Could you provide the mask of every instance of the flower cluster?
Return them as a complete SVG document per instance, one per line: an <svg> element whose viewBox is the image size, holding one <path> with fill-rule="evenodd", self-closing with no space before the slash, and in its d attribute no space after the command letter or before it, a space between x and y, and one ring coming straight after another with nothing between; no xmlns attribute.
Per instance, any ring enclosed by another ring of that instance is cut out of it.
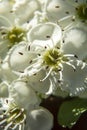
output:
<svg viewBox="0 0 87 130"><path fill-rule="evenodd" d="M51 130L53 123L53 116L49 111L44 108L40 106L41 101L45 98L52 94L57 96L61 96L63 97L68 96L72 96L87 97L87 44L86 46L87 40L87 0L0 0L0 126L6 130L10 128L12 129L25 130Z"/></svg>

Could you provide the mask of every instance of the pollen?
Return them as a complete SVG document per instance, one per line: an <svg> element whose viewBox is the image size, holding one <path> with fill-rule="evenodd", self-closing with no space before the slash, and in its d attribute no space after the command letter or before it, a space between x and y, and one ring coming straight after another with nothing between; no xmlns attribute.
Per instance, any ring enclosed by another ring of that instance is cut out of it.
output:
<svg viewBox="0 0 87 130"><path fill-rule="evenodd" d="M3 125L6 121L6 126L4 125L4 128L7 130L7 128L12 128L13 129L17 127L19 125L21 125L25 123L26 117L26 112L24 108L20 108L17 106L15 105L17 104L11 104L11 105L7 111L1 116L3 116L3 120L0 122L0 126L1 124L3 127Z"/></svg>
<svg viewBox="0 0 87 130"><path fill-rule="evenodd" d="M11 46L22 41L26 38L26 31L18 27L16 27L12 28L9 32L8 30L6 37L9 41L10 42L10 46Z"/></svg>
<svg viewBox="0 0 87 130"><path fill-rule="evenodd" d="M64 58L63 53L61 53L59 49L53 48L55 49L51 49L47 51L46 52L44 55L43 60L44 58L44 64L48 66L53 67L55 70L56 66L58 69L59 64L62 63L63 59L64 61L68 59L66 58Z"/></svg>

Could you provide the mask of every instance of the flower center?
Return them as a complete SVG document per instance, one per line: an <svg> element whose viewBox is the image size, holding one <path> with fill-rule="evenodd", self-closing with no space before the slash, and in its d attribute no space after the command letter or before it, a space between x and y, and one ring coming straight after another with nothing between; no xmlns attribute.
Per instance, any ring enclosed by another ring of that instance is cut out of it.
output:
<svg viewBox="0 0 87 130"><path fill-rule="evenodd" d="M81 5L77 6L77 14L79 18L83 20L87 20L87 4L79 4Z"/></svg>
<svg viewBox="0 0 87 130"><path fill-rule="evenodd" d="M9 41L11 45L11 46L15 44L15 43L19 43L19 42L23 41L26 36L26 31L18 27L14 27L13 29L8 32L6 36Z"/></svg>
<svg viewBox="0 0 87 130"><path fill-rule="evenodd" d="M53 48L55 49L51 49L47 51L46 52L44 55L43 60L44 58L44 64L48 66L53 67L55 70L56 66L58 68L59 67L60 69L59 64L63 63L61 62L63 61L65 61L69 60L65 57L63 55L59 50L60 49Z"/></svg>
<svg viewBox="0 0 87 130"><path fill-rule="evenodd" d="M9 123L13 121L13 124L21 123L25 122L24 121L25 110L23 108L19 109L21 108L13 108L15 109L11 109L8 114L7 121L7 123Z"/></svg>
<svg viewBox="0 0 87 130"><path fill-rule="evenodd" d="M24 108L20 108L15 104L10 104L9 108L3 115L3 119L1 123L0 121L0 125L3 125L4 122L6 122L6 126L3 127L7 128L11 127L13 129L17 127L19 125L23 125L25 123L26 117L26 110L25 112Z"/></svg>

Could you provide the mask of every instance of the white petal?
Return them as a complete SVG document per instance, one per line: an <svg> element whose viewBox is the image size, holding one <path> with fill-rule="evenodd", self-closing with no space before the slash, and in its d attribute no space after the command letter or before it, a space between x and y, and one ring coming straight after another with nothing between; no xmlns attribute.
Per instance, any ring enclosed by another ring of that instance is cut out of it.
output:
<svg viewBox="0 0 87 130"><path fill-rule="evenodd" d="M53 92L49 92L51 87L52 89L53 87L53 86L52 82L50 78L52 78L50 76L46 79L44 81L40 81L44 79L47 74L45 70L42 70L38 72L33 74L34 75L29 76L29 77L28 81L30 86L34 88L34 89L40 93L46 94L48 91L49 93L49 94Z"/></svg>
<svg viewBox="0 0 87 130"><path fill-rule="evenodd" d="M11 68L9 66L8 62L4 61L2 65L1 64L0 77L2 80L7 80L5 81L10 82L14 80L18 77L18 75L12 72Z"/></svg>
<svg viewBox="0 0 87 130"><path fill-rule="evenodd" d="M68 91L72 97L74 95L78 95L83 91L84 92L87 87L86 79L87 75L87 66L85 66L82 70L81 66L82 68L82 63L80 63L79 67L78 65L77 67L75 62L76 70L75 72L72 67L67 65L64 65L63 76L63 85L61 86L63 90Z"/></svg>
<svg viewBox="0 0 87 130"><path fill-rule="evenodd" d="M33 18L34 14L34 13L36 10L40 10L41 7L40 6L39 2L36 0L34 0L30 1L32 0L28 0L24 2L23 3L17 4L17 7L14 7L14 9L18 19L19 19L19 21L21 24L25 22L29 21ZM15 9L16 8L16 11ZM15 5L15 6L16 6L16 5Z"/></svg>
<svg viewBox="0 0 87 130"><path fill-rule="evenodd" d="M9 55L9 57L8 62L12 70L22 73L27 66L28 68L29 62L34 58L32 57L36 55L32 54L34 55L29 54L29 51L28 51L26 43L22 43L20 44L19 44L15 46L12 46L14 47L10 50Z"/></svg>
<svg viewBox="0 0 87 130"><path fill-rule="evenodd" d="M33 105L37 103L38 103L38 99L35 93L31 87L25 82L21 80L16 80L18 81L15 81L11 84L9 92L10 93L10 97L12 97L17 104L22 107L26 107L24 108L28 107L28 106L33 104Z"/></svg>
<svg viewBox="0 0 87 130"><path fill-rule="evenodd" d="M61 39L62 34L60 26L57 25L53 23L49 22L48 23L40 24L39 24L33 28L31 30L29 33L28 37L29 41L34 43L35 41L38 46L38 41L40 44L40 41L42 45L43 44L42 41L53 42L53 43L50 44L53 44L54 42L54 46L55 45L59 43ZM48 45L50 46L49 43Z"/></svg>
<svg viewBox="0 0 87 130"><path fill-rule="evenodd" d="M29 119L28 122L29 120L28 126L28 130L51 130L51 129L53 125L53 117L51 113L47 110L43 108L39 108L39 109L34 110L33 109L29 115Z"/></svg>
<svg viewBox="0 0 87 130"><path fill-rule="evenodd" d="M47 10L47 15L49 19L50 20L54 22L58 22L57 21L66 17L69 15L71 15L74 10L73 6L72 6L65 0L66 1L62 0L48 0L47 3L46 7L47 6L46 12ZM66 22L67 22L65 19L64 22ZM69 24L70 21L68 21L68 23ZM69 12L69 14L66 13ZM64 24L66 23L62 23Z"/></svg>
<svg viewBox="0 0 87 130"><path fill-rule="evenodd" d="M87 57L87 43L86 45L87 41L87 32L84 30L79 28L75 28L70 30L65 34L65 40L64 38L65 44L64 42L63 47L64 53L70 54L74 54L78 56L79 59L83 59L86 55Z"/></svg>

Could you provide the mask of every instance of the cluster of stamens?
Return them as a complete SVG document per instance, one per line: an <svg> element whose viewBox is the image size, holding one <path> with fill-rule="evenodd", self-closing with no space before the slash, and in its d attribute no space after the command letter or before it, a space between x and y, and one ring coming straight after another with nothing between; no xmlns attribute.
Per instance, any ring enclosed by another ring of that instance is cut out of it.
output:
<svg viewBox="0 0 87 130"><path fill-rule="evenodd" d="M47 74L44 78L39 81L43 81L48 78L51 73L58 74L60 78L59 79L58 81L63 81L63 77L62 73L63 69L63 64L66 64L72 67L75 72L76 70L76 69L75 65L71 64L74 63L71 61L77 61L78 63L78 56L73 54L63 54L63 53L59 47L55 47L50 49L47 49L49 48L45 46L44 49L45 47L45 52L44 52L37 54L39 56L28 63L30 63L30 65L25 69L26 71L33 67L37 64L38 66L38 63L42 65L39 65L42 67L36 72L40 71L40 70L45 68L48 73ZM36 75L36 74L37 73L33 74ZM30 46L28 47L30 48ZM28 50L30 51L30 49ZM36 53L38 52L34 52Z"/></svg>
<svg viewBox="0 0 87 130"><path fill-rule="evenodd" d="M13 45L18 43L22 41L25 41L26 39L26 31L23 29L19 27L15 27L17 26L13 27L13 28L9 30L6 28L2 27L1 30L2 39L7 40L8 40L8 47L12 47Z"/></svg>
<svg viewBox="0 0 87 130"><path fill-rule="evenodd" d="M0 116L0 125L3 129L4 127L4 130L8 130L8 128L10 128L14 130L15 129L18 127L22 128L26 120L26 113L24 109L25 108L20 108L17 106L13 104L12 103L8 110L4 111L5 112L1 115Z"/></svg>

